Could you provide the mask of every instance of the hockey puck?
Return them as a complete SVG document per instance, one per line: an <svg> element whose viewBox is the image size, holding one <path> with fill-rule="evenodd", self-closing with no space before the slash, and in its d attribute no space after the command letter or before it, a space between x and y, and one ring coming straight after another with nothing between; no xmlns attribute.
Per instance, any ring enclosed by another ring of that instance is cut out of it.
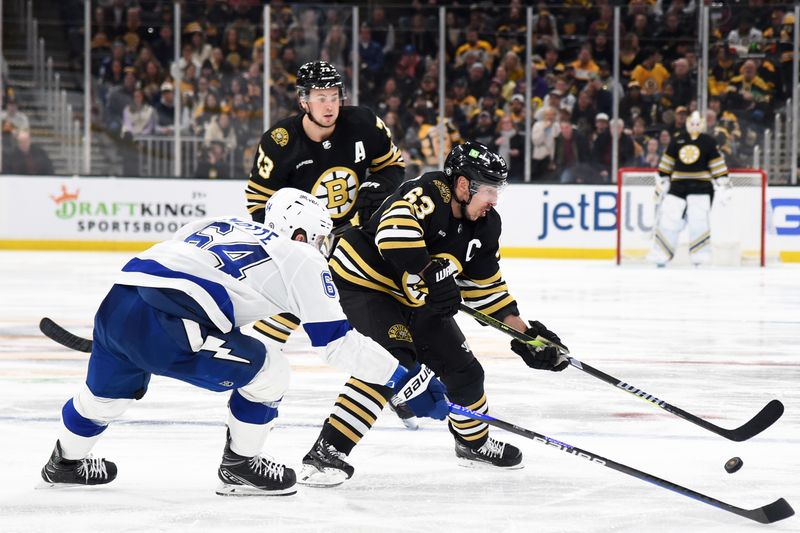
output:
<svg viewBox="0 0 800 533"><path fill-rule="evenodd" d="M725 470L729 473L734 473L741 469L743 465L743 461L738 457L733 457L727 461L724 466Z"/></svg>

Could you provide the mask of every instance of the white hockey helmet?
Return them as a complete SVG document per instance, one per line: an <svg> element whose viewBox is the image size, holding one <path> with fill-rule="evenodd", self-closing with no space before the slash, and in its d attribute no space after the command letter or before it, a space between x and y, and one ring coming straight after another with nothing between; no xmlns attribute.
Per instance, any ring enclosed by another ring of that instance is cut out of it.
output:
<svg viewBox="0 0 800 533"><path fill-rule="evenodd" d="M331 232L333 223L327 209L313 196L298 189L292 188L281 188L266 202L264 224L278 233L293 239L300 232L304 233L306 241L327 256L331 250L332 239Z"/></svg>
<svg viewBox="0 0 800 533"><path fill-rule="evenodd" d="M694 138L705 132L706 128L706 124L704 118L700 115L699 111L695 111L691 113L686 122L686 129L689 134Z"/></svg>

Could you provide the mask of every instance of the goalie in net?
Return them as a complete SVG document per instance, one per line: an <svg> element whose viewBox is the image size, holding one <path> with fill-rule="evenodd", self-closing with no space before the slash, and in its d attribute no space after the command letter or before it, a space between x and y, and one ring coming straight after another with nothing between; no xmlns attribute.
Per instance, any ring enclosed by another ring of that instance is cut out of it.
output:
<svg viewBox="0 0 800 533"><path fill-rule="evenodd" d="M696 266L709 263L711 259L710 214L713 199L716 192L718 202L723 206L729 203L733 195L727 167L714 139L705 133L705 121L696 110L687 120L685 132L680 132L674 137L660 161L658 169L659 175L656 181L657 210L656 227L648 259L660 266L664 266L675 257L679 236L684 227L688 225L690 262Z"/></svg>

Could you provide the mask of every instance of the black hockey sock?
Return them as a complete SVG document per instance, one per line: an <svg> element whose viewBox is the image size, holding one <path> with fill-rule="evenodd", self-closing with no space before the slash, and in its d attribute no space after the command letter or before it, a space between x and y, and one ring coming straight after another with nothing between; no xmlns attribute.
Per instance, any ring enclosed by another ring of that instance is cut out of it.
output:
<svg viewBox="0 0 800 533"><path fill-rule="evenodd" d="M337 399L333 410L323 426L320 436L331 444L339 451L348 455L365 434L369 431L393 392L391 388L381 385L367 383L351 377Z"/></svg>

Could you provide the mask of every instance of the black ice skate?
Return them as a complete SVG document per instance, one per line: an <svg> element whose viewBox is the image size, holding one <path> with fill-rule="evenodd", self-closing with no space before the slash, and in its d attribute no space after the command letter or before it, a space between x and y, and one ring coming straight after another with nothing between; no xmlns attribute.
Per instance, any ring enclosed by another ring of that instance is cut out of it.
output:
<svg viewBox="0 0 800 533"><path fill-rule="evenodd" d="M218 470L218 477L223 483L216 491L217 495L230 496L278 496L296 494L296 489L295 485L296 477L294 470L285 466L258 455L251 457L244 457L233 452L230 447L230 436L228 432L227 440L223 455L222 462Z"/></svg>
<svg viewBox="0 0 800 533"><path fill-rule="evenodd" d="M115 464L102 458L94 458L90 456L79 460L68 460L63 457L63 451L58 440L49 460L40 473L44 481L42 487L47 488L61 486L83 486L107 484L114 480L117 474L117 468Z"/></svg>
<svg viewBox="0 0 800 533"><path fill-rule="evenodd" d="M344 460L347 456L338 450L331 444L320 437L310 451L303 459L303 465L298 482L304 485L314 487L330 487L339 485L353 476L354 468Z"/></svg>
<svg viewBox="0 0 800 533"><path fill-rule="evenodd" d="M471 448L458 441L455 444L455 452L461 466L472 467L477 467L488 466L509 469L517 469L525 467L521 464L522 458L522 454L518 448L510 444L496 440L490 436L485 443L479 448Z"/></svg>
<svg viewBox="0 0 800 533"><path fill-rule="evenodd" d="M397 415L407 429L412 430L417 430L419 426L418 420L414 414L405 402L401 402L396 405L390 401L389 404L390 409Z"/></svg>

